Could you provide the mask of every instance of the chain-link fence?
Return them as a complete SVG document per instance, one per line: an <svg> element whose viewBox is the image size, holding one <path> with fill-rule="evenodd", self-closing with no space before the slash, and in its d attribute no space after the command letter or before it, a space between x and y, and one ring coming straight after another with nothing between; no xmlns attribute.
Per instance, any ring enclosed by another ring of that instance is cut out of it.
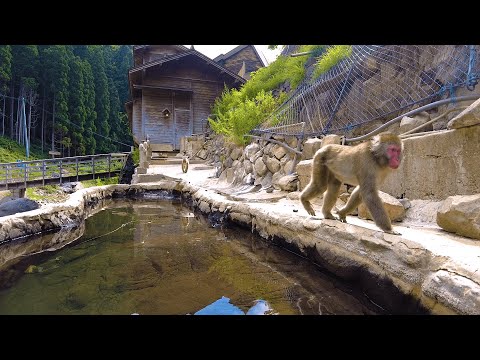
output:
<svg viewBox="0 0 480 360"><path fill-rule="evenodd" d="M355 128L376 120L384 122L405 112L440 99L451 97L455 102L455 90L461 86L473 90L480 76L480 66L477 57L478 45L353 45L351 55L338 63L327 72L321 75L313 82L305 82L297 88L293 95L278 108L262 125L255 129L254 133L265 133L285 135L317 136L332 133L343 134Z"/></svg>

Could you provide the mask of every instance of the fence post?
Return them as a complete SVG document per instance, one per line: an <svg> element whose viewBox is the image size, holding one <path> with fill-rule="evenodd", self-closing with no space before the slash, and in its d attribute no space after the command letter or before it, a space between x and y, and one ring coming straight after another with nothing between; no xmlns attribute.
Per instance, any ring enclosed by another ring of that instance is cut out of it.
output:
<svg viewBox="0 0 480 360"><path fill-rule="evenodd" d="M60 186L62 183L62 160L60 160L59 166L60 182Z"/></svg>
<svg viewBox="0 0 480 360"><path fill-rule="evenodd" d="M24 169L24 185L26 189L27 185L27 176L28 178L27 171L27 165L28 165L27 163L23 163Z"/></svg>
<svg viewBox="0 0 480 360"><path fill-rule="evenodd" d="M45 186L45 176L46 164L44 159L42 162L42 186Z"/></svg>
<svg viewBox="0 0 480 360"><path fill-rule="evenodd" d="M76 157L76 180L78 183L79 179L79 170L78 157Z"/></svg>
<svg viewBox="0 0 480 360"><path fill-rule="evenodd" d="M6 165L6 190L8 190L8 183L9 169L9 165Z"/></svg>
<svg viewBox="0 0 480 360"><path fill-rule="evenodd" d="M108 178L112 177L111 176L110 174L111 170L111 154L109 154L108 157Z"/></svg>
<svg viewBox="0 0 480 360"><path fill-rule="evenodd" d="M95 158L96 157L92 156L92 169L93 179L95 179Z"/></svg>

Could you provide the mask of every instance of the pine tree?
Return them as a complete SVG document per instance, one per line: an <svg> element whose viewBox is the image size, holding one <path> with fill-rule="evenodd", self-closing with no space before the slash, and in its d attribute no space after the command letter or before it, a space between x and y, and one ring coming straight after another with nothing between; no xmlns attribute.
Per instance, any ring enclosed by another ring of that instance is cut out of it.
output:
<svg viewBox="0 0 480 360"><path fill-rule="evenodd" d="M97 143L94 134L96 131L96 122L97 114L95 108L95 88L93 74L92 69L90 63L86 60L82 60L82 67L84 82L84 103L86 115L85 121L85 125L83 135L85 141L86 151L87 154L96 154L96 149Z"/></svg>
<svg viewBox="0 0 480 360"><path fill-rule="evenodd" d="M92 68L95 87L95 109L97 116L95 124L96 126L96 132L102 136L97 136L97 153L105 153L109 151L110 145L109 137L110 135L110 126L109 122L110 110L110 104L108 82L104 57L102 46L96 45L88 46L88 54L89 62Z"/></svg>
<svg viewBox="0 0 480 360"><path fill-rule="evenodd" d="M68 108L69 122L74 126L69 126L69 133L74 151L74 155L85 155L86 148L83 136L87 116L87 112L85 106L85 90L83 64L82 60L77 55L76 57L72 52L69 63L69 69Z"/></svg>
<svg viewBox="0 0 480 360"><path fill-rule="evenodd" d="M4 95L9 87L9 83L11 79L12 73L12 60L11 47L8 45L1 45L0 48L0 92Z"/></svg>
<svg viewBox="0 0 480 360"><path fill-rule="evenodd" d="M43 54L43 60L46 85L48 90L48 96L55 99L54 102L54 118L52 121L52 125L54 133L52 135L52 148L55 148L55 141L62 141L64 136L68 131L68 77L69 73L68 58L68 53L65 45L53 45L44 49Z"/></svg>

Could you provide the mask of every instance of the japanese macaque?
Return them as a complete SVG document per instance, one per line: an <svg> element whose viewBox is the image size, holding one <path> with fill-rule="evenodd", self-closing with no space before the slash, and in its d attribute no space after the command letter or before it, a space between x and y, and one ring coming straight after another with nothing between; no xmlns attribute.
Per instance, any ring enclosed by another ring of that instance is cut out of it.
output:
<svg viewBox="0 0 480 360"><path fill-rule="evenodd" d="M301 193L300 198L302 205L310 215L315 216L315 212L310 203L311 199L326 192L323 201L322 212L325 219L336 219L346 223L346 215L354 210L363 201L372 215L376 225L385 232L397 235L401 234L392 229L391 222L385 210L382 202L378 194L378 185L382 183L386 175L393 169L397 169L401 163L403 146L400 138L395 134L388 132L384 132L375 136L369 141L353 146L346 146L334 144L330 144L318 150L314 155L310 182ZM356 186L346 204L337 212L338 218L333 217L331 211L336 202L340 187L344 183Z"/></svg>
<svg viewBox="0 0 480 360"><path fill-rule="evenodd" d="M189 159L187 155L186 151L183 152L182 161L182 171L183 173L187 173L189 164Z"/></svg>

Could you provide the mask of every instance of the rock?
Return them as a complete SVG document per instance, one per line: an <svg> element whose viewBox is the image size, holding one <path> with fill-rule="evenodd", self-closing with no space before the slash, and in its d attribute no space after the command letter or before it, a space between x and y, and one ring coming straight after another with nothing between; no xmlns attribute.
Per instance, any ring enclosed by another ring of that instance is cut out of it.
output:
<svg viewBox="0 0 480 360"><path fill-rule="evenodd" d="M405 210L406 210L412 207L410 200L406 198L401 198L403 199L398 199L401 204L403 205Z"/></svg>
<svg viewBox="0 0 480 360"><path fill-rule="evenodd" d="M297 190L298 184L298 176L296 175L287 175L280 178L277 183L281 190L290 192L295 191Z"/></svg>
<svg viewBox="0 0 480 360"><path fill-rule="evenodd" d="M276 159L280 160L281 159L285 156L286 152L286 150L284 147L277 144L276 143L272 150L272 152Z"/></svg>
<svg viewBox="0 0 480 360"><path fill-rule="evenodd" d="M302 190L306 187L310 180L311 174L311 165L313 161L314 160L310 159L308 160L304 160L299 162L296 167L296 171L298 175L300 190Z"/></svg>
<svg viewBox="0 0 480 360"><path fill-rule="evenodd" d="M404 219L405 215L405 210L403 205L397 199L390 195L379 190L379 195L381 199L387 213L391 221L400 221ZM373 220L373 218L365 205L362 201L358 208L358 215L360 218Z"/></svg>
<svg viewBox="0 0 480 360"><path fill-rule="evenodd" d="M4 203L0 205L0 217L15 214L20 212L24 212L34 210L39 208L41 206L37 202L30 199L24 198L18 198L20 199L11 200Z"/></svg>
<svg viewBox="0 0 480 360"><path fill-rule="evenodd" d="M273 190L272 183L272 173L267 173L267 174L261 181L262 188L266 189L272 187Z"/></svg>
<svg viewBox="0 0 480 360"><path fill-rule="evenodd" d="M203 160L205 160L207 157L207 151L204 149L200 150L197 154L197 157Z"/></svg>
<svg viewBox="0 0 480 360"><path fill-rule="evenodd" d="M403 117L400 123L400 133L404 133L413 129L429 121L430 119L430 114L425 111L423 111L412 118L407 116ZM433 129L432 123L414 132L419 132L432 131Z"/></svg>
<svg viewBox="0 0 480 360"><path fill-rule="evenodd" d="M271 173L275 173L279 171L281 167L280 163L279 159L278 161L275 157L268 157L266 160L266 165L268 169Z"/></svg>
<svg viewBox="0 0 480 360"><path fill-rule="evenodd" d="M447 127L449 129L456 129L470 126L480 124L480 99L475 100L470 106L448 122Z"/></svg>
<svg viewBox="0 0 480 360"><path fill-rule="evenodd" d="M263 177L268 171L267 167L263 161L262 157L260 157L255 161L254 166L255 173L259 175L261 177Z"/></svg>
<svg viewBox="0 0 480 360"><path fill-rule="evenodd" d="M253 157L256 152L260 149L259 145L256 143L251 143L246 147L244 151L245 157L249 159Z"/></svg>
<svg viewBox="0 0 480 360"><path fill-rule="evenodd" d="M448 197L442 204L437 213L436 221L438 225L447 231L455 233L459 235L476 239L480 239L480 194L476 194L474 195L460 195Z"/></svg>
<svg viewBox="0 0 480 360"><path fill-rule="evenodd" d="M341 140L340 136L332 134L328 135L327 135L322 139L321 143L321 147L323 147L329 144L341 144Z"/></svg>
<svg viewBox="0 0 480 360"><path fill-rule="evenodd" d="M253 173L253 164L249 161L251 160L245 159L243 163L245 171L245 173L249 174L252 173Z"/></svg>
<svg viewBox="0 0 480 360"><path fill-rule="evenodd" d="M235 147L232 151L230 155L230 157L232 160L236 160L241 156L243 152L243 148L239 147Z"/></svg>
<svg viewBox="0 0 480 360"><path fill-rule="evenodd" d="M62 191L68 194L74 193L76 191L84 188L81 182L69 182L67 183L63 183L60 187Z"/></svg>
<svg viewBox="0 0 480 360"><path fill-rule="evenodd" d="M317 138L311 138L313 139L308 139L304 144L302 154L302 158L305 160L312 159L315 153L322 145L322 140L321 140Z"/></svg>

